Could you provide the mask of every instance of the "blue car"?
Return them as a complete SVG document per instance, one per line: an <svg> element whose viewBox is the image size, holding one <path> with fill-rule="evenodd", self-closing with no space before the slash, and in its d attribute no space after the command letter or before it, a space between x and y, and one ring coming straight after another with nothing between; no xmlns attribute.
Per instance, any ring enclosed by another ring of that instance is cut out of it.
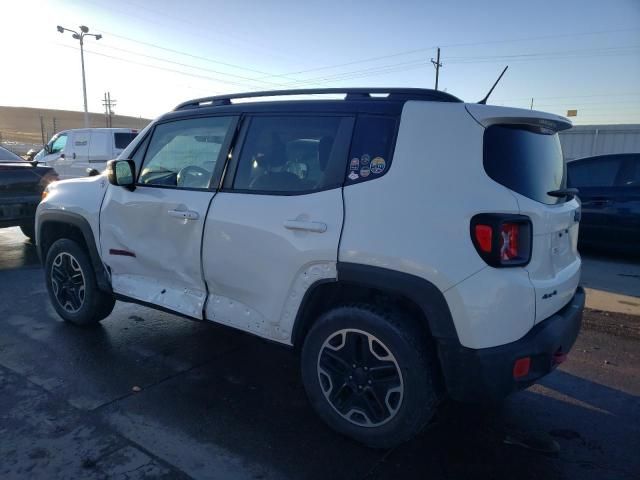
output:
<svg viewBox="0 0 640 480"><path fill-rule="evenodd" d="M640 254L640 153L630 153L595 156L568 162L568 187L577 188L582 205L582 216L579 239L580 245L595 247L612 251L621 251Z"/></svg>

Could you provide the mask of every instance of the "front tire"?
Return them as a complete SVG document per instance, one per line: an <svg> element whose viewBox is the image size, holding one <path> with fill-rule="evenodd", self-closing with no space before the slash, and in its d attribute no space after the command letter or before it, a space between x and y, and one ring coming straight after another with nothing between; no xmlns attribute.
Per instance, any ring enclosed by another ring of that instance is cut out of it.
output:
<svg viewBox="0 0 640 480"><path fill-rule="evenodd" d="M58 314L66 321L81 326L96 324L110 314L115 304L115 297L98 289L95 278L95 272L86 252L74 241L67 239L60 239L53 243L47 252L45 264L45 280L51 301Z"/></svg>
<svg viewBox="0 0 640 480"><path fill-rule="evenodd" d="M439 399L436 386L437 373L427 335L406 315L398 310L385 310L365 304L337 307L323 314L314 325L305 339L301 355L303 383L314 409L329 426L345 435L374 448L390 448L408 440L420 431L433 416Z"/></svg>
<svg viewBox="0 0 640 480"><path fill-rule="evenodd" d="M24 235L31 240L35 239L35 227L32 223L28 225L20 225L19 229L20 228L23 234Z"/></svg>

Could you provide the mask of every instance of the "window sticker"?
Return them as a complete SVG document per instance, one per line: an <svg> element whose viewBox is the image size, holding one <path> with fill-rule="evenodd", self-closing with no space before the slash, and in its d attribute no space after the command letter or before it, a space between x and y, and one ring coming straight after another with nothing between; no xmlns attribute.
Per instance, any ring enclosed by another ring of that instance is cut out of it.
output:
<svg viewBox="0 0 640 480"><path fill-rule="evenodd" d="M369 166L370 162L370 156L367 154L363 154L361 158L361 164L364 166Z"/></svg>
<svg viewBox="0 0 640 480"><path fill-rule="evenodd" d="M365 178L369 176L371 172L370 168L368 167L362 167L359 172L361 177Z"/></svg>
<svg viewBox="0 0 640 480"><path fill-rule="evenodd" d="M350 163L350 171L358 171L360 167L360 159L358 158L353 158Z"/></svg>
<svg viewBox="0 0 640 480"><path fill-rule="evenodd" d="M348 176L349 179L352 180L357 180L359 177L358 173L352 171Z"/></svg>
<svg viewBox="0 0 640 480"><path fill-rule="evenodd" d="M385 160L381 157L377 157L372 160L371 159L370 168L371 173L376 174L380 174L384 171L386 167L386 163Z"/></svg>

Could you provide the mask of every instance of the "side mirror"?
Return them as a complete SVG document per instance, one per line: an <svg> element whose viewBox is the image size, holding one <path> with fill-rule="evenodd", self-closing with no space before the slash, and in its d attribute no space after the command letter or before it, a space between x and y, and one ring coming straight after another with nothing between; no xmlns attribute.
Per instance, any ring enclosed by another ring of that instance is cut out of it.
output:
<svg viewBox="0 0 640 480"><path fill-rule="evenodd" d="M86 171L87 175L90 176L96 176L100 174L101 173L97 170L93 168L87 168Z"/></svg>
<svg viewBox="0 0 640 480"><path fill-rule="evenodd" d="M135 190L135 163L131 160L112 160L107 163L107 174L109 182L113 185L126 187L131 190Z"/></svg>
<svg viewBox="0 0 640 480"><path fill-rule="evenodd" d="M47 144L45 144L43 148L46 153L49 154L51 149L50 150L50 146Z"/></svg>

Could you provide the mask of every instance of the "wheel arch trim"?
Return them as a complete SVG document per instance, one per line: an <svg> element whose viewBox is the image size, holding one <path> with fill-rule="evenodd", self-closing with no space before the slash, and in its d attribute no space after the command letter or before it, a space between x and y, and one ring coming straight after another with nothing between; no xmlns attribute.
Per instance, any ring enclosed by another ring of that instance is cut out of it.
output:
<svg viewBox="0 0 640 480"><path fill-rule="evenodd" d="M36 218L36 239L37 252L41 262L43 265L47 254L43 250L42 233L44 226L48 223L55 223L68 225L78 229L82 235L88 250L89 257L95 272L96 282L100 290L108 292L112 291L110 282L105 268L100 257L92 229L87 219L76 213L71 212L49 211L41 211Z"/></svg>
<svg viewBox="0 0 640 480"><path fill-rule="evenodd" d="M337 262L337 282L372 288L406 298L414 303L424 315L431 335L438 341L452 342L458 344L459 340L448 304L442 292L432 283L427 280L417 276L381 267L345 262ZM307 324L303 316L307 307L317 288L325 284L335 282L335 280L322 279L312 284L305 293L298 309L291 337L294 345L302 339L302 330Z"/></svg>

